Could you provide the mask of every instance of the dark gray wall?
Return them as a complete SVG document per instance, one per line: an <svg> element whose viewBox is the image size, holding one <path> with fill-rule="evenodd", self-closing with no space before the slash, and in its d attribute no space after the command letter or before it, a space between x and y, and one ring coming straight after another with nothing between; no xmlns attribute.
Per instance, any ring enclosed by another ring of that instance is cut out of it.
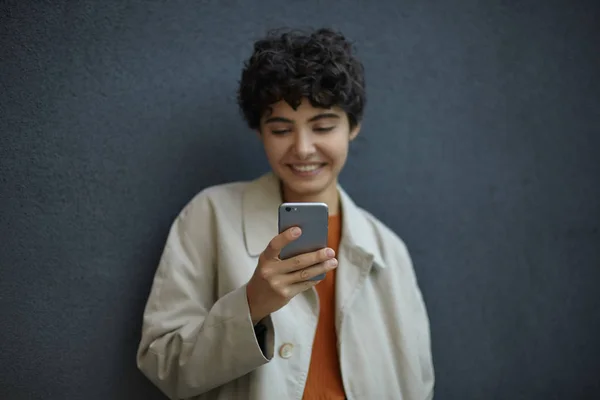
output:
<svg viewBox="0 0 600 400"><path fill-rule="evenodd" d="M370 98L361 139L355 143L342 182L355 199L397 231L409 245L430 313L437 381L437 399L600 399L600 181L600 23L600 6L597 1L452 2L394 1L256 1L87 1L72 2L4 1L0 7L0 201L0 399L158 399L163 398L134 367L143 307L170 223L183 205L198 191L212 184L255 177L267 169L258 141L245 127L235 106L235 90L243 59L249 55L252 41L270 28L284 25L337 27L355 40L366 65Z"/></svg>

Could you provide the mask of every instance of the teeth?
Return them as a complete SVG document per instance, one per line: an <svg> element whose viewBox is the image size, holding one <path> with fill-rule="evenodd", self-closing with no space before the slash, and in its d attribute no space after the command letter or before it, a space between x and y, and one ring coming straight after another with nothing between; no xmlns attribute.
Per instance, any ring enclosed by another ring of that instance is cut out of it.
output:
<svg viewBox="0 0 600 400"><path fill-rule="evenodd" d="M320 164L312 164L310 165L293 165L293 168L301 172L310 172L315 170L319 168L320 166Z"/></svg>

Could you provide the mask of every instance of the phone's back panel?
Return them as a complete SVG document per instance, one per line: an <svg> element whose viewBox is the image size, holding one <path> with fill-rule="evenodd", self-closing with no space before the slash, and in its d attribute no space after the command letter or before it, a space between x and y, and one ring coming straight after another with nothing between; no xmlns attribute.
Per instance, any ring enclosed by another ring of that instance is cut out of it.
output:
<svg viewBox="0 0 600 400"><path fill-rule="evenodd" d="M324 203L307 203L284 203L279 208L279 231L280 233L292 227L297 226L301 228L302 234L299 238L287 245L280 253L280 259L286 259L301 254L315 251L326 247L328 238L328 206Z"/></svg>

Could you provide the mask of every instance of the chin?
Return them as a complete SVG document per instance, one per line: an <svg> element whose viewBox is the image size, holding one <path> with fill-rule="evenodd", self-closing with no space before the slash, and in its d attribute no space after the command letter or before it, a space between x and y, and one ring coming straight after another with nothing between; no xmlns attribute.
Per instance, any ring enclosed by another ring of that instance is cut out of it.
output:
<svg viewBox="0 0 600 400"><path fill-rule="evenodd" d="M288 189L289 189L294 193L300 196L313 197L318 196L322 193L326 191L328 185L310 185L304 184L298 185L291 184L293 185L287 185Z"/></svg>
<svg viewBox="0 0 600 400"><path fill-rule="evenodd" d="M299 196L313 197L319 195L327 190L334 180L329 172L330 171L321 171L323 175L309 178L301 178L289 173L278 174L284 186L289 190Z"/></svg>

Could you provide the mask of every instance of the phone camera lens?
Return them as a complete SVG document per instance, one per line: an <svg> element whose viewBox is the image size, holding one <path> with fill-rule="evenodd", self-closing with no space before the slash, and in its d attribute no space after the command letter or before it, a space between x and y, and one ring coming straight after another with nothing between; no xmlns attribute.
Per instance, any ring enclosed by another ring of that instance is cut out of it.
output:
<svg viewBox="0 0 600 400"><path fill-rule="evenodd" d="M291 211L291 208L290 207L286 207L286 211L289 212Z"/></svg>

